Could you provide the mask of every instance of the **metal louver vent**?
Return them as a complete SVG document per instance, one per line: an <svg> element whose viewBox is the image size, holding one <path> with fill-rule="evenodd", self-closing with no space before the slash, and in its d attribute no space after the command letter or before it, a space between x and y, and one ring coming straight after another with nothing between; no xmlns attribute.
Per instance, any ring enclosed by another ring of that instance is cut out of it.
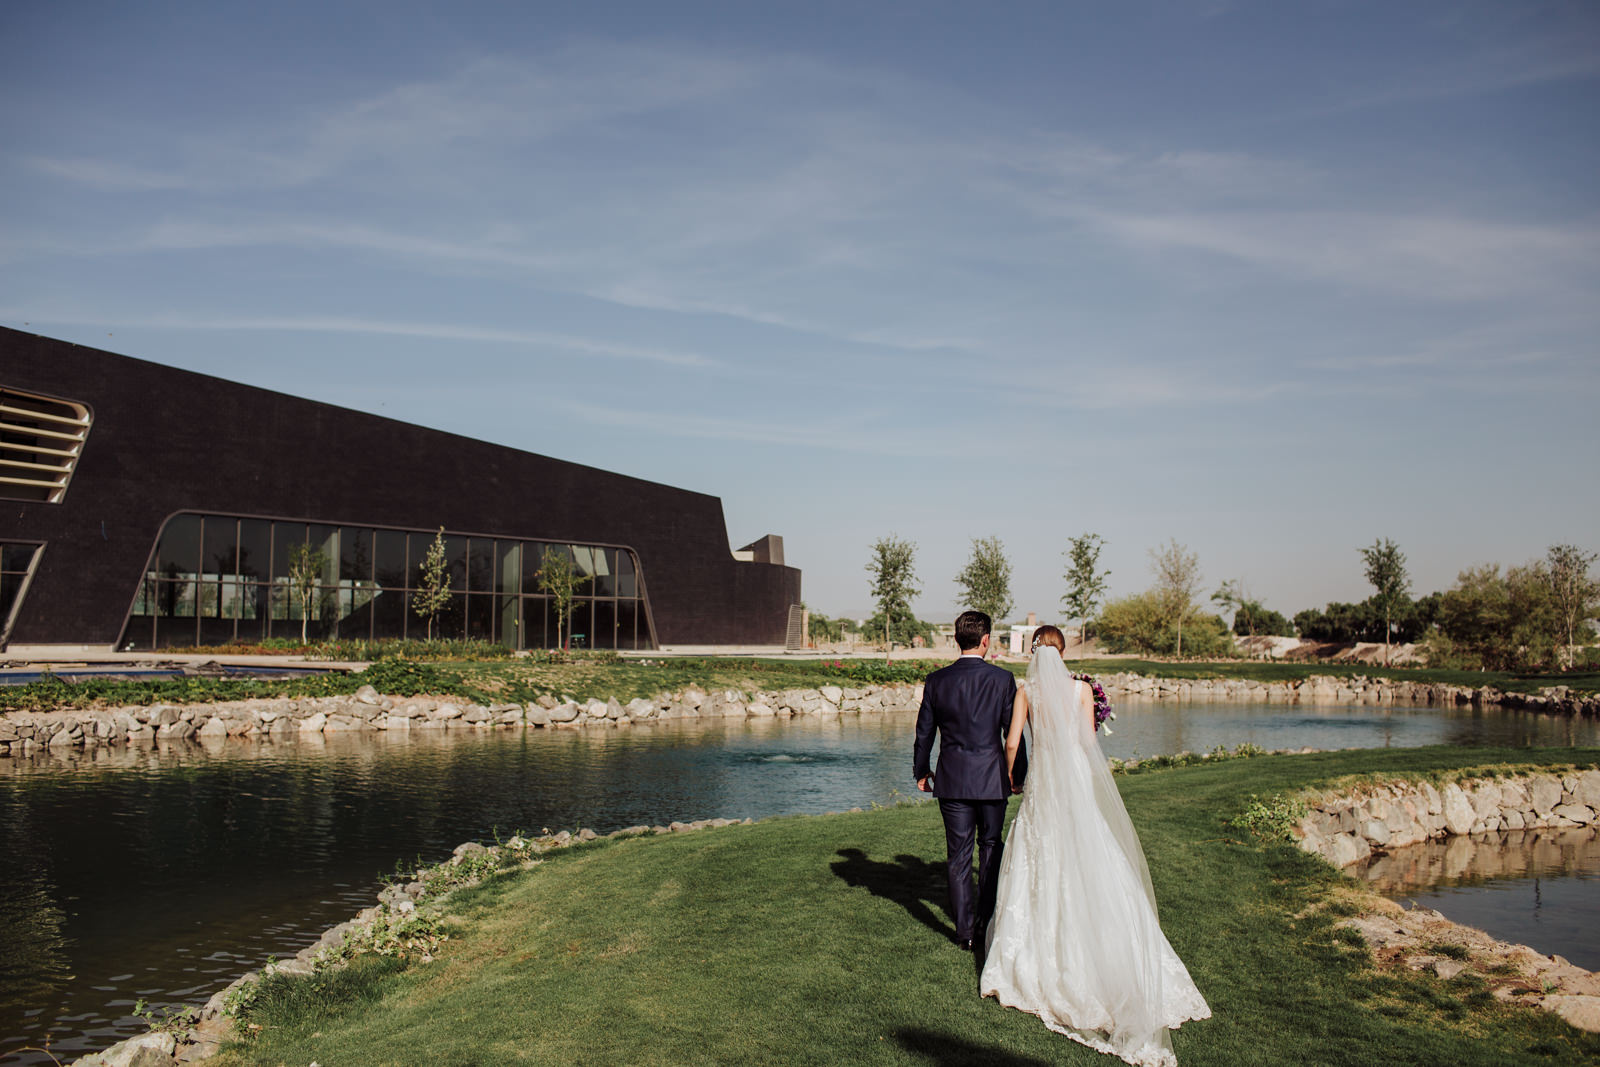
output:
<svg viewBox="0 0 1600 1067"><path fill-rule="evenodd" d="M803 649L806 643L805 624L805 611L802 605L794 604L789 606L787 622L785 646L786 650L796 650Z"/></svg>
<svg viewBox="0 0 1600 1067"><path fill-rule="evenodd" d="M79 403L20 392L0 385L0 497L42 502L57 503L64 497L68 484L89 432L91 419L87 406Z"/></svg>

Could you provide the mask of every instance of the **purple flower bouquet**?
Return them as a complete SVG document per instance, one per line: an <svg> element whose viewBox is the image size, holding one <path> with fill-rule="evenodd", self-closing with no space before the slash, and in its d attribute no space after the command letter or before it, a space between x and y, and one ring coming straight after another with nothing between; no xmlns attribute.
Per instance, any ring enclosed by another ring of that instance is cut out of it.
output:
<svg viewBox="0 0 1600 1067"><path fill-rule="evenodd" d="M1105 734L1110 735L1112 731L1109 726L1105 725L1108 721L1116 718L1109 701L1102 686L1090 676L1085 674L1074 674L1073 677L1088 684L1092 692L1094 703L1095 729L1099 731L1103 726Z"/></svg>

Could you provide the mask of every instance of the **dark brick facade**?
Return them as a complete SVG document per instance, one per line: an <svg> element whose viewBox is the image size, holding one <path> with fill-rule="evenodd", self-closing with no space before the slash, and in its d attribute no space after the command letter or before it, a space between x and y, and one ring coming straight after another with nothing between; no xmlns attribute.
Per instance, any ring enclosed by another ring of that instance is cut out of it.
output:
<svg viewBox="0 0 1600 1067"><path fill-rule="evenodd" d="M662 644L783 644L789 605L800 603L800 571L787 566L733 559L718 498L10 329L0 328L0 386L87 403L93 412L92 429L64 499L57 504L0 498L0 540L41 541L46 545L11 632L10 644L114 644L120 637L158 532L169 515L183 511L310 520L318 523L450 530L464 534L627 546L639 559L658 638Z"/></svg>

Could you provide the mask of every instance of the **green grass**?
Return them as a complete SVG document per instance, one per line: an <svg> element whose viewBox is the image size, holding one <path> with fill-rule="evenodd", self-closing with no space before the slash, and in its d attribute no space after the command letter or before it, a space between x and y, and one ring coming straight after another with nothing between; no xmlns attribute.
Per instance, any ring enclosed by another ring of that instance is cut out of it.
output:
<svg viewBox="0 0 1600 1067"><path fill-rule="evenodd" d="M124 704L194 703L236 699L349 695L366 683L397 697L432 692L486 703L531 701L541 696L627 700L683 690L693 684L706 689L736 689L746 692L839 685L914 684L939 665L938 661L809 660L742 658L671 658L640 660L603 657L556 663L547 657L485 660L415 662L391 657L380 660L358 675L333 672L316 677L282 680L233 680L191 677L145 682L98 680L71 682L55 678L22 686L0 687L0 711L25 710L39 711ZM1203 663L1100 659L1072 662L1073 671L1098 675L1123 672L1170 678L1234 678L1273 682L1304 680L1314 675L1359 676L1534 692L1547 685L1567 685L1583 693L1600 692L1600 674L1513 675L1502 672L1471 672L1320 664L1316 665L1234 661ZM1006 664L1017 674L1025 672L1022 664Z"/></svg>
<svg viewBox="0 0 1600 1067"><path fill-rule="evenodd" d="M309 982L269 984L250 1017L261 1036L223 1053L217 1067L251 1064L798 1064L1104 1064L1112 1062L1045 1030L1037 1019L978 998L972 958L954 948L942 881L943 836L935 806L919 804L857 814L779 819L721 830L607 841L556 853L531 872L503 876L453 899L455 933L435 962L404 970L391 960L369 960ZM1600 1063L1600 1038L1573 1030L1552 1015L1501 1006L1470 973L1447 984L1428 973L1379 972L1356 936L1335 926L1351 910L1352 884L1299 850L1225 828L1254 795L1291 792L1357 773L1436 773L1508 760L1592 764L1600 751L1430 748L1270 757L1172 769L1118 780L1148 853L1166 930L1213 1009L1213 1018L1183 1026L1174 1041L1184 1067L1246 1065Z"/></svg>

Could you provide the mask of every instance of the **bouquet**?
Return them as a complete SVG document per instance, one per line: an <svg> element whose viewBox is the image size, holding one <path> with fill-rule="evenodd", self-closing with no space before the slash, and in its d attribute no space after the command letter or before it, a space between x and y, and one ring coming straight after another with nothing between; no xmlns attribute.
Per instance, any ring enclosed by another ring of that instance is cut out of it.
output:
<svg viewBox="0 0 1600 1067"><path fill-rule="evenodd" d="M1108 736L1113 732L1106 723L1116 718L1109 701L1102 686L1087 674L1074 674L1073 677L1088 684L1092 692L1094 703L1095 731L1100 731L1104 726L1104 731Z"/></svg>

